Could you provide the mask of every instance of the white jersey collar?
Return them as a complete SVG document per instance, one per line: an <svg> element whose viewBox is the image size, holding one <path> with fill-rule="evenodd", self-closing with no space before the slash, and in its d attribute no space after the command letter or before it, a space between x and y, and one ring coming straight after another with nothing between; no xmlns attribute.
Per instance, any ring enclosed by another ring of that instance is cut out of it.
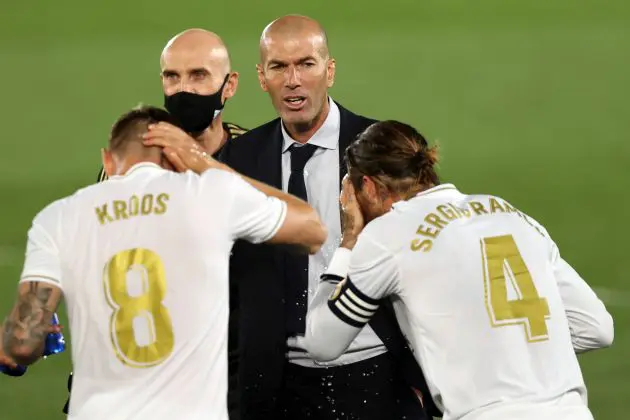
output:
<svg viewBox="0 0 630 420"><path fill-rule="evenodd" d="M131 175L136 173L143 172L149 170L159 170L163 171L165 169L154 163L150 162L141 162L134 165L130 168L128 170L124 175L116 175L108 178L111 179L120 179Z"/></svg>
<svg viewBox="0 0 630 420"><path fill-rule="evenodd" d="M435 193L445 191L453 191L458 189L453 185L455 184L448 183L446 184L441 184L421 192L415 195L417 196L414 197L419 197L424 196Z"/></svg>

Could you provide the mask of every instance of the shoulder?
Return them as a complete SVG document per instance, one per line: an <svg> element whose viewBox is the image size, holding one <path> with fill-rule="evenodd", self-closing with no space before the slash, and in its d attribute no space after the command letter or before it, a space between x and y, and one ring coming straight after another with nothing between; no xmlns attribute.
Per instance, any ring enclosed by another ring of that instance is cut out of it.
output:
<svg viewBox="0 0 630 420"><path fill-rule="evenodd" d="M78 190L72 194L54 200L38 211L32 221L33 225L39 225L51 230L59 225L64 217L64 214L72 216L74 213L75 217L77 212L72 209L76 207L76 203L84 199L89 193L89 191L101 184L96 184L85 187ZM76 222L76 218L71 219Z"/></svg>
<svg viewBox="0 0 630 420"><path fill-rule="evenodd" d="M383 251L388 251L395 254L398 250L399 246L396 242L400 242L400 235L402 223L401 216L392 211L391 211L371 221L364 229L361 234L365 243L371 244L370 247L377 248Z"/></svg>
<svg viewBox="0 0 630 420"><path fill-rule="evenodd" d="M59 219L62 214L64 210L72 200L73 196L69 196L54 201L50 203L38 212L34 218L33 222L39 224L49 224L54 221Z"/></svg>
<svg viewBox="0 0 630 420"><path fill-rule="evenodd" d="M393 238L399 236L387 231L388 227L391 226L391 220L381 217L370 222L359 236L357 242L352 251L350 262L349 271L353 274L362 273L373 270L378 270L379 272L388 271L397 266L398 262L398 248L400 248L400 241Z"/></svg>
<svg viewBox="0 0 630 420"><path fill-rule="evenodd" d="M538 221L518 208L502 197L491 194L480 194L468 196L468 201L472 202L475 201L482 204L482 205L487 204L487 211L491 214L516 214L519 219L530 227L534 229L544 238L550 239L550 236L546 228Z"/></svg>
<svg viewBox="0 0 630 420"><path fill-rule="evenodd" d="M233 147L242 147L257 141L265 141L267 136L272 133L278 128L279 128L280 120L281 119L277 118L273 120L249 130L245 131L241 134L235 137L229 144Z"/></svg>
<svg viewBox="0 0 630 420"><path fill-rule="evenodd" d="M241 179L238 175L228 171L219 169L212 168L205 171L198 176L191 171L188 171L187 174L189 173L191 177L196 177L203 185L207 185L211 186L215 188L224 188L229 189L231 185Z"/></svg>
<svg viewBox="0 0 630 420"><path fill-rule="evenodd" d="M237 124L229 122L225 122L223 125L225 131L227 131L230 139L233 139L237 137L242 135L248 131L248 129L241 126Z"/></svg>
<svg viewBox="0 0 630 420"><path fill-rule="evenodd" d="M279 129L281 120L277 118L264 124L242 133L226 142L217 157L221 161L226 163L231 166L236 164L241 165L247 165L251 164L251 160L257 158L255 151L269 146L270 141ZM254 153L251 152L254 148Z"/></svg>
<svg viewBox="0 0 630 420"><path fill-rule="evenodd" d="M338 102L334 101L339 110L342 123L347 123L358 128L364 129L376 122L379 120L373 118L362 115L351 111Z"/></svg>

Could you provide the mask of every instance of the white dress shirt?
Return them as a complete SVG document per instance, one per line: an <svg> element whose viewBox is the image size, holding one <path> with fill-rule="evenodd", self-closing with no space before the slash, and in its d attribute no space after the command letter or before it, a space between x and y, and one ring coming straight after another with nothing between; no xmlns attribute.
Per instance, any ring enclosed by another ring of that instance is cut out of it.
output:
<svg viewBox="0 0 630 420"><path fill-rule="evenodd" d="M330 110L324 123L308 142L319 147L305 166L304 177L309 203L318 213L328 230L328 238L318 253L309 256L308 295L309 304L312 299L319 283L321 274L325 272L331 259L341 240L341 228L339 198L340 193L339 160L340 111L334 101L329 98ZM331 362L315 362L307 353L303 343L304 337L292 337L288 339L288 358L290 362L307 367L322 367L348 364L360 361L385 353L387 349L368 324L352 343L345 354ZM289 149L296 141L291 138L282 124L283 145L282 152L282 183L284 191L288 191L288 184L291 171L291 154Z"/></svg>

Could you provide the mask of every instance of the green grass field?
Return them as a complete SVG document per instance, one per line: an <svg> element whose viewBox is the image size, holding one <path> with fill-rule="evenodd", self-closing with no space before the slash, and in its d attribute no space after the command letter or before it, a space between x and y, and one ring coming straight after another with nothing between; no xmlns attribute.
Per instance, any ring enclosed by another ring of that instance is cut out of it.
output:
<svg viewBox="0 0 630 420"><path fill-rule="evenodd" d="M298 12L320 19L329 32L332 53L337 59L337 83L330 94L348 108L376 118L393 118L412 123L442 146L442 176L465 191L499 194L543 223L555 238L565 258L603 295L617 323L615 347L581 357L592 407L597 419L625 418L630 407L624 388L630 379L630 337L625 332L630 319L630 289L626 257L630 200L630 138L625 121L630 117L630 4L623 0L534 0L524 1L474 0L399 0L361 2L322 0L305 6L288 0L205 2L130 1L86 2L67 0L63 2L5 2L0 9L0 78L2 82L0 174L1 217L0 222L0 314L8 313L21 267L26 233L33 216L47 203L95 180L100 164L99 148L105 144L110 125L119 114L141 102L162 105L157 58L169 37L188 27L204 27L222 34L231 51L234 68L241 73L239 93L226 107L227 119L252 128L275 115L268 99L256 83L257 38L265 25L279 15ZM37 364L21 380L0 376L0 416L1 420L61 419L70 357L66 354Z"/></svg>

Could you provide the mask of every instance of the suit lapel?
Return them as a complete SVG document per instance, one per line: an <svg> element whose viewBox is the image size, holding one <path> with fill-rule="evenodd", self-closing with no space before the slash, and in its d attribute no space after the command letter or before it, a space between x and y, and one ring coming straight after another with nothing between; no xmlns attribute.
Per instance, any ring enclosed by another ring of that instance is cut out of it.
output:
<svg viewBox="0 0 630 420"><path fill-rule="evenodd" d="M281 128L281 121L278 117L270 127L268 131L260 136L262 137L261 147L257 156L253 156L256 160L257 174L256 179L283 191L282 172L282 150L283 140ZM279 275L277 279L283 285L285 281L286 252L283 245L274 245L275 250L273 256Z"/></svg>
<svg viewBox="0 0 630 420"><path fill-rule="evenodd" d="M335 102L339 108L340 116L339 148L339 173L340 191L341 189L341 182L346 174L347 173L347 169L344 158L345 150L356 137L356 125L353 120L353 115L349 111L342 107L339 103Z"/></svg>
<svg viewBox="0 0 630 420"><path fill-rule="evenodd" d="M282 147L283 141L280 124L280 119L277 119L271 126L266 139L262 139L258 155L253 158L257 160L257 179L279 189L282 189Z"/></svg>

